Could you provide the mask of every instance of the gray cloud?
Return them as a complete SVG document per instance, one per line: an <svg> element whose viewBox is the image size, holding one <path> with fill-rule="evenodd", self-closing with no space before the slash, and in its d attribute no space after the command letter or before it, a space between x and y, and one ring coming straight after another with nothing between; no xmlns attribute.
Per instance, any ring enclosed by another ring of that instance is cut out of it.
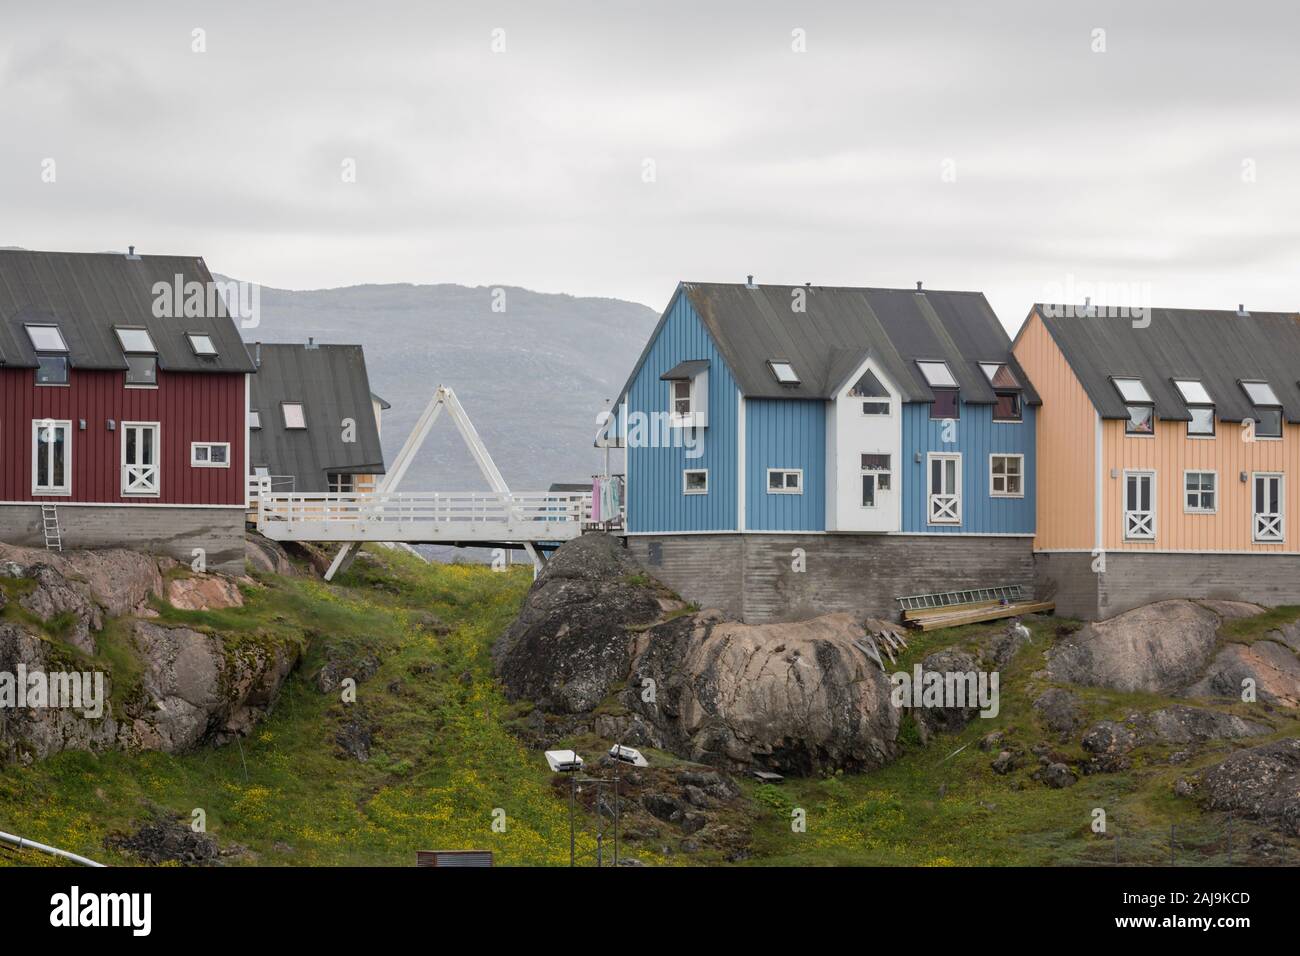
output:
<svg viewBox="0 0 1300 956"><path fill-rule="evenodd" d="M60 4L9 10L0 44L0 245L95 250L135 244L145 251L201 253L220 271L291 289L386 281L500 283L663 304L679 278L899 285L983 289L1013 329L1032 301L1071 275L1095 282L1145 284L1162 304L1300 309L1300 277L1296 277L1300 82L1293 51L1300 10L1284 2L1022 3L396 3ZM40 162L57 159L58 182L42 184ZM190 52L193 29L206 30L207 53ZM357 183L341 182L340 164L355 158ZM807 53L791 51L793 29L806 30ZM1106 30L1106 53L1091 52L1095 28ZM495 28L505 30L505 53L489 48ZM1256 182L1241 181L1245 160L1255 163ZM646 160L654 161L655 182L642 181Z"/></svg>

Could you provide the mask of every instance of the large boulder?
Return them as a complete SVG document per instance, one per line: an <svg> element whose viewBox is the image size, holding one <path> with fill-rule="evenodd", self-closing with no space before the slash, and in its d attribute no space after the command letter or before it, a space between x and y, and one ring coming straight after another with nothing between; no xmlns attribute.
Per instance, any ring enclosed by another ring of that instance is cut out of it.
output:
<svg viewBox="0 0 1300 956"><path fill-rule="evenodd" d="M1213 610L1190 601L1172 600L1149 604L1101 622L1089 624L1065 638L1048 652L1048 675L1056 681L1132 692L1175 693L1197 679L1215 654L1220 617Z"/></svg>
<svg viewBox="0 0 1300 956"><path fill-rule="evenodd" d="M1203 772L1194 790L1205 809L1236 812L1271 825L1292 836L1300 836L1300 739L1288 738L1254 748L1237 751L1215 766Z"/></svg>
<svg viewBox="0 0 1300 956"><path fill-rule="evenodd" d="M1219 652L1202 678L1187 689L1186 695L1195 698L1223 698L1241 700L1246 680L1253 681L1256 699L1275 705L1290 708L1300 707L1300 657L1287 645L1267 640L1258 640L1251 644L1229 644Z"/></svg>
<svg viewBox="0 0 1300 956"><path fill-rule="evenodd" d="M727 768L758 766L786 773L809 773L843 768L859 770L877 768L896 756L900 711L892 705L890 680L853 644L863 636L862 624L847 614L831 614L805 622L753 625L725 621L714 611L679 618L651 629L640 643L624 702L659 734L658 744L690 759Z"/></svg>
<svg viewBox="0 0 1300 956"><path fill-rule="evenodd" d="M65 579L84 590L85 595L113 616L135 613L146 606L150 598L162 594L162 578L157 559L147 554L120 549L84 550L53 552L0 544L0 564L9 569L8 577L32 577L32 567L50 566Z"/></svg>
<svg viewBox="0 0 1300 956"><path fill-rule="evenodd" d="M133 736L139 747L180 753L207 742L223 743L238 734L246 734L257 721L270 710L283 683L299 659L297 646L252 644L241 646L236 653L228 650L220 637L182 628L165 628L147 621L135 621L132 633L145 667L140 683L150 703L133 725Z"/></svg>
<svg viewBox="0 0 1300 956"><path fill-rule="evenodd" d="M915 720L921 742L928 743L937 733L957 733L980 714L978 699L968 699L967 706L914 707L909 710ZM929 655L921 661L921 673L926 674L936 673L941 675L979 673L980 661L973 655L957 648L946 648Z"/></svg>
<svg viewBox="0 0 1300 956"><path fill-rule="evenodd" d="M586 713L607 697L628 675L634 631L654 623L663 613L661 597L616 538L592 533L568 543L556 551L529 591L519 616L494 647L496 669L510 699L529 699L547 711L558 713Z"/></svg>
<svg viewBox="0 0 1300 956"><path fill-rule="evenodd" d="M1140 743L1165 743L1176 744L1199 743L1215 740L1246 738L1270 733L1272 728L1229 713L1181 705L1176 705L1147 713L1130 715L1126 721L1136 732Z"/></svg>

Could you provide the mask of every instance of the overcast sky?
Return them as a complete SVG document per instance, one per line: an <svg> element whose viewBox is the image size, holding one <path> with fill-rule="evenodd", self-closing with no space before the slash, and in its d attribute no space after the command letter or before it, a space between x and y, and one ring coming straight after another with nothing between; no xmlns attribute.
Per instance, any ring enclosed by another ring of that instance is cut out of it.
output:
<svg viewBox="0 0 1300 956"><path fill-rule="evenodd" d="M369 282L454 282L628 298L662 309L678 279L895 286L983 290L1013 331L1032 303L1090 283L1156 305L1300 310L1300 5L1289 2L742 2L533 2L93 3L6 4L0 29L0 244L42 249L202 254L215 271L284 288L315 288ZM355 161L356 182L344 182L345 161ZM193 52L199 28L207 51Z"/></svg>

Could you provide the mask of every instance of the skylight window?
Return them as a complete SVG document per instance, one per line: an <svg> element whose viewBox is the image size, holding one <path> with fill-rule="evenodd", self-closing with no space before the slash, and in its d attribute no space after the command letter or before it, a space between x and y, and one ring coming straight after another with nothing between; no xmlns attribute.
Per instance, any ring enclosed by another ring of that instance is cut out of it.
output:
<svg viewBox="0 0 1300 956"><path fill-rule="evenodd" d="M1213 405L1214 403L1208 392L1199 380L1174 379L1174 383L1186 404L1190 406L1205 405Z"/></svg>
<svg viewBox="0 0 1300 956"><path fill-rule="evenodd" d="M260 411L256 409L251 409L248 413L248 424L251 429L259 429L263 426L261 424Z"/></svg>
<svg viewBox="0 0 1300 956"><path fill-rule="evenodd" d="M917 365L926 381L931 387L944 388L956 388L958 384L945 361L918 361Z"/></svg>
<svg viewBox="0 0 1300 956"><path fill-rule="evenodd" d="M27 325L26 329L34 349L39 352L67 352L68 349L58 327L51 325Z"/></svg>
<svg viewBox="0 0 1300 956"><path fill-rule="evenodd" d="M188 333L187 337L194 353L199 356L214 356L218 354L214 344L210 336L206 334L194 333Z"/></svg>
<svg viewBox="0 0 1300 956"><path fill-rule="evenodd" d="M980 362L980 367L992 387L996 389L1020 389L1021 385L1007 364L1003 363L994 363Z"/></svg>
<svg viewBox="0 0 1300 956"><path fill-rule="evenodd" d="M1113 378L1112 381L1125 403L1134 404L1150 404L1152 400L1141 380L1134 378Z"/></svg>
<svg viewBox="0 0 1300 956"><path fill-rule="evenodd" d="M1255 381L1244 381L1240 383L1253 405L1268 407L1279 407L1281 403L1268 383Z"/></svg>
<svg viewBox="0 0 1300 956"><path fill-rule="evenodd" d="M303 404L286 402L282 404L285 429L305 429L305 416Z"/></svg>
<svg viewBox="0 0 1300 956"><path fill-rule="evenodd" d="M148 331L142 328L125 328L115 327L115 331L124 352L130 354L156 354L157 350Z"/></svg>
<svg viewBox="0 0 1300 956"><path fill-rule="evenodd" d="M796 385L800 384L800 380L791 363L779 360L770 360L768 364L780 384L787 385Z"/></svg>

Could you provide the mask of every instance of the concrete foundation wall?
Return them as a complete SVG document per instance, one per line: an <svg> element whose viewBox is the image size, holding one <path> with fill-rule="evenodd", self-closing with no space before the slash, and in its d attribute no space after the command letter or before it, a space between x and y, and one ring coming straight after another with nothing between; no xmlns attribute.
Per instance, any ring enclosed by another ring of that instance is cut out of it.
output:
<svg viewBox="0 0 1300 956"><path fill-rule="evenodd" d="M207 570L236 575L245 573L244 514L242 508L224 508L59 506L57 511L64 549L125 548L170 556L188 565L194 560L193 548L205 549ZM39 548L45 548L40 505L0 505L0 541L16 545Z"/></svg>
<svg viewBox="0 0 1300 956"><path fill-rule="evenodd" d="M1239 600L1270 606L1300 603L1300 555L1264 554L1222 554L1206 553L1164 554L1145 552L1107 552L1104 574L1092 572L1093 556L1085 553L1039 553L1035 555L1037 585L1041 594L1055 598L1058 614L1090 620L1106 619L1150 602L1178 598Z"/></svg>
<svg viewBox="0 0 1300 956"><path fill-rule="evenodd" d="M934 537L862 534L790 534L749 534L630 536L627 546L648 571L687 599L749 623L803 620L834 611L893 619L898 615L897 597L902 595L1016 583L1031 591L1035 583L1031 538L947 535ZM795 571L795 548L803 550L804 571Z"/></svg>

